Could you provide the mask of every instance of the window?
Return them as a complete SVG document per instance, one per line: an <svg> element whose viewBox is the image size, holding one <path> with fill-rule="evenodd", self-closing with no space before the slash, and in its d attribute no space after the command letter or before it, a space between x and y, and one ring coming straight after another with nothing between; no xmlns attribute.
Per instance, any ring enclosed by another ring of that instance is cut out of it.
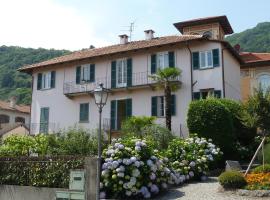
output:
<svg viewBox="0 0 270 200"><path fill-rule="evenodd" d="M21 117L15 117L15 122L17 123L21 123L25 124L25 118Z"/></svg>
<svg viewBox="0 0 270 200"><path fill-rule="evenodd" d="M38 90L43 89L47 89L54 88L55 86L55 71L50 71L52 72L40 73L38 75L37 88Z"/></svg>
<svg viewBox="0 0 270 200"><path fill-rule="evenodd" d="M165 116L165 100L164 96L153 96L151 102L152 100L151 104L152 108L152 116L162 117ZM171 113L173 117L176 113L176 97L177 96L173 95L171 97Z"/></svg>
<svg viewBox="0 0 270 200"><path fill-rule="evenodd" d="M266 92L270 86L270 74L263 74L259 76L258 79L258 83L262 88L263 91Z"/></svg>
<svg viewBox="0 0 270 200"><path fill-rule="evenodd" d="M10 119L10 117L9 116L4 114L0 114L0 124L7 123L9 123Z"/></svg>
<svg viewBox="0 0 270 200"><path fill-rule="evenodd" d="M168 52L161 52L163 53L158 53L157 56L157 68L159 69L163 69L167 67L169 67L169 56Z"/></svg>
<svg viewBox="0 0 270 200"><path fill-rule="evenodd" d="M212 55L212 51L202 51L204 52L200 52L200 68L202 69L206 68L210 68L214 66L213 65L212 59L213 59Z"/></svg>
<svg viewBox="0 0 270 200"><path fill-rule="evenodd" d="M49 108L47 107L43 107L42 109L41 107L40 114L40 133L48 133L49 127Z"/></svg>
<svg viewBox="0 0 270 200"><path fill-rule="evenodd" d="M192 52L192 66L194 70L199 69L205 69L209 68L218 67L220 66L219 49L212 49L212 50L197 52Z"/></svg>
<svg viewBox="0 0 270 200"><path fill-rule="evenodd" d="M89 120L89 103L83 103L81 104L80 105L80 109L79 122L88 122Z"/></svg>
<svg viewBox="0 0 270 200"><path fill-rule="evenodd" d="M215 90L212 88L208 89L203 89L198 92L193 92L193 98L194 100L205 99L209 96L213 96L217 98L221 98L221 90Z"/></svg>
<svg viewBox="0 0 270 200"><path fill-rule="evenodd" d="M116 70L117 80L116 78L117 82L117 87L126 87L127 85L127 60L125 59L121 59L123 60L117 60L116 63Z"/></svg>

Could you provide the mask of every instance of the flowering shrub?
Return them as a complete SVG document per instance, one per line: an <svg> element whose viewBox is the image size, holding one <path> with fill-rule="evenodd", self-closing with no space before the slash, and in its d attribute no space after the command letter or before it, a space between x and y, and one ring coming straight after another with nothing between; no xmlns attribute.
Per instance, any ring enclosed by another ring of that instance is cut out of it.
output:
<svg viewBox="0 0 270 200"><path fill-rule="evenodd" d="M176 182L174 181L180 182L184 178L179 175L175 175L167 166L168 159L158 156L159 151L153 150L149 141L133 138L120 139L113 141L112 145L103 151L103 155L104 161L102 166L101 181L101 198L125 198L133 196L140 198L149 198L158 193L161 189L166 189L168 183L173 184Z"/></svg>
<svg viewBox="0 0 270 200"><path fill-rule="evenodd" d="M212 162L220 157L222 153L219 148L218 148L213 144L211 139L207 140L204 138L200 138L196 136L185 139L174 139L170 144L166 154L170 162L170 167L176 172L185 175L186 179L195 178L199 178L206 179L205 175L209 168L209 166Z"/></svg>
<svg viewBox="0 0 270 200"><path fill-rule="evenodd" d="M248 186L247 184L246 189L253 190L270 190L270 174L269 172L267 173L256 173L246 174L248 175L244 178L246 179Z"/></svg>

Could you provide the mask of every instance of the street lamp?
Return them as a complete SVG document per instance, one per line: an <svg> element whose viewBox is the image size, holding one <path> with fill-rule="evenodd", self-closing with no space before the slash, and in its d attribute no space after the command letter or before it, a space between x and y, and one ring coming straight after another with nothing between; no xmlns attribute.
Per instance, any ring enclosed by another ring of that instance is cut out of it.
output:
<svg viewBox="0 0 270 200"><path fill-rule="evenodd" d="M102 83L100 83L98 87L94 90L95 104L97 105L99 113L99 121L98 140L98 151L97 170L97 181L96 196L96 200L100 199L100 183L101 165L101 122L102 110L105 105L107 101L108 95L108 89L104 88Z"/></svg>

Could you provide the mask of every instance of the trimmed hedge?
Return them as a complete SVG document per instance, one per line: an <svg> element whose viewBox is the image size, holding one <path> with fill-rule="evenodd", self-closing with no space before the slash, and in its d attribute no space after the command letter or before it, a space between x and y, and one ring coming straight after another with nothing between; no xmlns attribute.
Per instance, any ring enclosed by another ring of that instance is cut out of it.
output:
<svg viewBox="0 0 270 200"><path fill-rule="evenodd" d="M49 187L68 188L69 183L70 171L72 169L84 169L84 157L64 156L66 157L61 157L15 157L11 158L5 157L0 157L0 184L17 185L30 186L45 187Z"/></svg>
<svg viewBox="0 0 270 200"><path fill-rule="evenodd" d="M240 172L236 171L225 171L227 172L223 172L218 178L219 182L223 187L223 188L228 189L234 189L243 188L247 183L244 177Z"/></svg>
<svg viewBox="0 0 270 200"><path fill-rule="evenodd" d="M218 99L212 98L207 99L194 101L190 103L188 112L187 117L187 123L190 133L196 133L200 137L204 137L209 139L211 138L215 144L219 146L224 153L225 158L229 156L235 150L231 147L235 140L233 133L233 123L232 116L230 112Z"/></svg>

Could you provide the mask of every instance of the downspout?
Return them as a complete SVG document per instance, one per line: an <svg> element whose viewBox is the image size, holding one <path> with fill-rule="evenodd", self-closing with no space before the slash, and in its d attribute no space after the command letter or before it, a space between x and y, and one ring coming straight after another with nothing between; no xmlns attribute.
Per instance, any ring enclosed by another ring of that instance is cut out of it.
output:
<svg viewBox="0 0 270 200"><path fill-rule="evenodd" d="M193 80L193 75L192 60L192 53L190 48L189 45L188 41L186 41L186 46L190 54L190 70L191 84L191 100L193 100L193 85L194 87Z"/></svg>
<svg viewBox="0 0 270 200"><path fill-rule="evenodd" d="M222 69L222 80L223 94L223 98L227 97L225 95L225 80L224 65L224 52L225 48L222 48L221 54L222 60L222 67L221 65Z"/></svg>

